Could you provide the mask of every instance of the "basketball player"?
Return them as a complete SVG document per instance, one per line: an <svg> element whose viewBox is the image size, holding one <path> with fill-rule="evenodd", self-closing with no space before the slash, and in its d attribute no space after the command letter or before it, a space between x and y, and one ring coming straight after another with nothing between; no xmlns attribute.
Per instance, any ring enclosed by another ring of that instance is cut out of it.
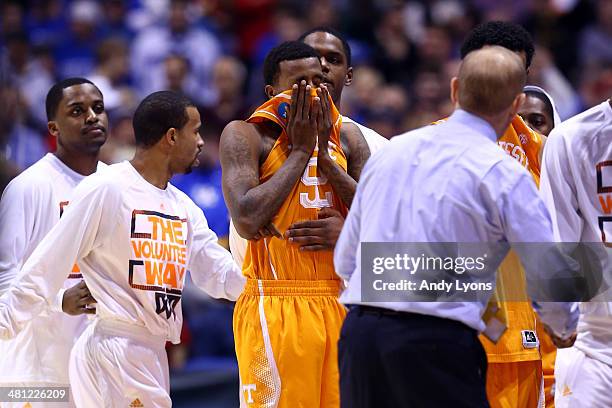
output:
<svg viewBox="0 0 612 408"><path fill-rule="evenodd" d="M353 69L351 65L351 50L348 43L341 33L329 27L319 27L303 33L298 40L303 42L312 47L319 53L323 76L323 82L329 90L335 107L340 107L342 92L345 86L351 86L353 78ZM318 214L318 219L314 220L299 221L289 227L285 234L286 238L299 245L305 250L328 250L333 249L340 233L344 220L340 213L330 208L322 208ZM371 155L387 143L388 139L380 135L373 130L362 125L343 115L342 120L342 127L356 127L353 134L362 136L365 140ZM247 241L238 235L232 223L230 227L230 247L235 260L239 265L243 264L247 245Z"/></svg>
<svg viewBox="0 0 612 408"><path fill-rule="evenodd" d="M560 118L552 98L546 91L539 87L535 86L525 86L524 91L526 96L524 101L520 108L518 113L531 128L537 130L543 137L547 137L553 128L561 123ZM555 345L538 320L537 332L540 342L540 353L542 360L543 379L544 383L545 406L548 408L554 407L554 371L556 352L556 347ZM575 336L573 336L570 341L562 345L567 347L573 343Z"/></svg>
<svg viewBox="0 0 612 408"><path fill-rule="evenodd" d="M551 132L544 154L541 193L551 215L555 239L561 242L588 242L591 249L598 252L606 284L610 287L610 272L612 268L612 216L612 187L610 183L612 172L612 99L603 102L563 122ZM609 291L579 305L580 315L574 347L558 351L555 369L555 406L561 408L612 407L612 304Z"/></svg>
<svg viewBox="0 0 612 408"><path fill-rule="evenodd" d="M526 295L523 269L515 252L510 252L500 267L497 284L497 295L499 299L512 298L502 306L508 310L507 329L496 344L484 336L480 336L486 352L488 361L487 376L487 395L492 407L503 408L541 406L544 402L542 367L536 334L536 315L529 302L515 300L526 299ZM461 57L464 58L468 53L486 46L497 45L516 52L524 62L526 70L529 69L534 52L534 46L531 37L521 26L506 22L493 21L481 24L469 33L461 48ZM540 154L543 144L542 136L530 129L520 116L516 115L497 144L529 171L535 182L539 184L540 172Z"/></svg>
<svg viewBox="0 0 612 408"><path fill-rule="evenodd" d="M89 80L81 78L70 78L54 84L47 94L46 105L49 132L58 139L55 153L50 153L12 180L5 190L0 201L0 294L4 293L15 280L20 268L49 231L57 222L70 201L74 189L86 177L104 165L98 161L98 154L107 137L108 120L101 91ZM85 327L87 320L84 314L95 313L95 308L88 308L94 301L84 282L77 266L70 265L63 272L63 286L42 314L27 324L15 339L0 342L0 386L22 387L27 386L69 386L68 369L70 350ZM25 403L16 403L12 405L22 407ZM41 402L32 406L45 406ZM11 405L0 402L2 407ZM62 406L58 403L51 406Z"/></svg>
<svg viewBox="0 0 612 408"><path fill-rule="evenodd" d="M358 178L369 151L361 134L354 134L356 127L341 128L342 120L323 82L324 78L318 54L313 48L301 42L285 42L269 52L264 63L265 91L269 99L246 121L236 121L229 124L222 134L220 148L225 198L237 230L243 238L250 239L243 268L247 283L245 291L236 304L234 328L241 387L241 405L251 407L339 406L337 355L336 345L345 310L337 301L340 283L333 267L333 253L329 251L312 252L300 250L298 245L282 238L282 234L296 221L317 219L317 212L323 208L332 208L344 216L352 200Z"/></svg>
<svg viewBox="0 0 612 408"><path fill-rule="evenodd" d="M164 346L167 340L178 344L182 321L180 303L186 270L189 270L194 283L212 296L236 299L244 288L244 279L229 253L218 244L216 235L209 229L202 211L185 195L167 182L175 174L188 172L199 163L197 157L204 145L199 133L201 124L199 112L189 100L168 90L151 94L139 104L133 119L137 149L134 160L113 165L83 181L74 192L71 203L58 223L33 252L23 267L16 282L0 300L0 338L14 337L28 321L35 317L56 294L65 278L63 273L76 258L92 296L97 300L96 318L75 344L70 357L70 380L77 407L125 406L170 407L168 364Z"/></svg>

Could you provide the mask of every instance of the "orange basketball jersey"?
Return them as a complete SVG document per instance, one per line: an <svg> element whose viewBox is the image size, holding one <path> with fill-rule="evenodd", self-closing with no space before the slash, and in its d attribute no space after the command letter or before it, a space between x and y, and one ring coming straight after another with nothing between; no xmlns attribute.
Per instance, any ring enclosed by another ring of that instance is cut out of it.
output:
<svg viewBox="0 0 612 408"><path fill-rule="evenodd" d="M538 133L530 129L519 115L515 115L510 125L506 130L502 137L499 139L498 143L507 153L513 157L529 171L538 185L540 178L540 168L539 153L542 147L542 138Z"/></svg>
<svg viewBox="0 0 612 408"><path fill-rule="evenodd" d="M308 252L300 250L298 245L289 243L286 239L273 237L254 241L249 241L242 272L249 279L280 280L327 280L338 279L333 266L333 251ZM300 179L296 183L272 221L283 234L291 224L299 221L317 219L318 210L325 207L332 207L346 216L347 208L325 177L317 171L317 147L314 152ZM260 183L265 182L275 174L287 158L292 148L286 129L291 96L291 91L286 91L262 104L247 121L251 123L271 121L279 125L282 130L281 134L274 144L264 163L260 166ZM341 147L340 138L341 116L330 99L334 124L329 143L329 154L345 172L347 168L347 159Z"/></svg>
<svg viewBox="0 0 612 408"><path fill-rule="evenodd" d="M500 265L497 280L497 293L500 301L510 301L506 303L509 327L507 331L496 344L481 336L481 340L487 354L489 362L499 363L503 362L540 360L540 355L538 348L526 348L523 344L521 331L525 330L536 331L536 315L528 301L516 301L528 299L525 284L524 270L516 254L512 251ZM499 146L526 168L531 174L535 181L539 186L540 172L539 152L542 147L542 139L540 135L529 128L519 115L515 115L510 125L498 142Z"/></svg>

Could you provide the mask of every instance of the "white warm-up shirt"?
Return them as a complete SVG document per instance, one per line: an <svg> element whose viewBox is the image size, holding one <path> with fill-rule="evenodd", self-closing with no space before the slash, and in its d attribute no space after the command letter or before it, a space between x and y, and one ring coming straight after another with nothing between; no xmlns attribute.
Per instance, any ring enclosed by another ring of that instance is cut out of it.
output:
<svg viewBox="0 0 612 408"><path fill-rule="evenodd" d="M486 247L490 245L500 263L508 249L495 249L496 243L507 242L515 248L525 266L528 277L543 281L554 278L556 272L566 268L563 255L554 250L551 221L531 176L517 161L498 148L495 130L484 120L465 111L458 110L445 122L435 126L428 126L393 138L389 144L371 157L363 170L357 191L334 252L334 262L337 274L349 283L339 299L346 304L365 304L393 310L429 315L456 320L479 331L486 328L482 318L488 299L477 301L422 302L416 293L407 292L402 301L367 302L362 299L362 277L372 273L372 269L362 269L361 242L404 243L479 243ZM538 310L544 322L550 325L556 333L566 336L575 328L577 317L571 310L571 304L547 303ZM535 254L528 246L514 246L514 243L545 243L546 251ZM479 278L494 287L496 264ZM472 278L467 274L456 274L455 280L467 283ZM428 278L433 280L444 277L435 271ZM547 270L540 270L544 263Z"/></svg>
<svg viewBox="0 0 612 408"><path fill-rule="evenodd" d="M59 222L36 249L22 268L17 282L0 300L0 338L12 337L23 328L24 323L36 316L61 286L64 277L61 271L70 267L74 259L78 260L85 281L97 303L97 318L119 321L146 328L152 335L178 344L182 323L180 302L187 269L195 284L213 297L236 299L242 291L245 280L230 254L217 243L217 237L209 228L203 213L184 193L169 184L166 189L160 189L147 182L129 162L122 162L84 180L75 191L70 205Z"/></svg>
<svg viewBox="0 0 612 408"><path fill-rule="evenodd" d="M6 292L13 282L22 266L45 236L59 220L61 214L68 205L75 187L86 177L69 168L52 153L49 153L10 182L4 191L0 203L0 295ZM63 313L61 307L64 288L69 288L79 283L82 278L79 272L73 270L73 264L69 263L65 269L57 269L61 274L61 290L52 298L42 314L26 325L16 338L0 342L0 384L19 383L51 383L64 384L68 382L68 364L70 351L74 343L86 325L87 316L71 316ZM100 162L98 169L106 166Z"/></svg>
<svg viewBox="0 0 612 408"><path fill-rule="evenodd" d="M390 141L373 130L357 122L346 116L342 116L342 123L351 123L357 126L361 132L370 150L370 154L373 154L387 144ZM248 241L240 236L236 230L231 220L230 219L229 236L229 243L231 252L236 262L242 267L246 253Z"/></svg>
<svg viewBox="0 0 612 408"><path fill-rule="evenodd" d="M556 126L549 136L544 151L540 189L543 199L550 211L553 225L555 239L564 242L580 242L593 243L592 247L600 256L605 282L612 288L612 106L606 101ZM575 346L591 356L612 366L612 290L608 290L590 302L580 304L580 318L578 326L578 334Z"/></svg>

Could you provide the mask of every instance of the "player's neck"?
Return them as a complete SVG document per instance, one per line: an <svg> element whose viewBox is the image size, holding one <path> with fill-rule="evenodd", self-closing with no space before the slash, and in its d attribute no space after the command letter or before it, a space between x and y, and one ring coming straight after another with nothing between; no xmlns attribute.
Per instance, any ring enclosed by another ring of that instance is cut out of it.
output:
<svg viewBox="0 0 612 408"><path fill-rule="evenodd" d="M87 154L83 153L74 154L67 151L59 145L54 155L68 167L77 173L86 176L93 174L97 170L98 160L98 153Z"/></svg>
<svg viewBox="0 0 612 408"><path fill-rule="evenodd" d="M173 175L170 171L168 157L160 154L153 149L145 149L137 148L134 158L130 162L132 165L147 182L160 189L166 189L168 183Z"/></svg>

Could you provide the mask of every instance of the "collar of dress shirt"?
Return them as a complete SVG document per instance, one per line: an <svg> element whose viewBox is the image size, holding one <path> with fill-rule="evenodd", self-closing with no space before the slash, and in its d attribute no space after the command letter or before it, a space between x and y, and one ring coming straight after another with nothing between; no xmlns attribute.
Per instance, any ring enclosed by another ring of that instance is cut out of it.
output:
<svg viewBox="0 0 612 408"><path fill-rule="evenodd" d="M449 116L448 122L458 123L465 125L469 127L478 133L481 134L496 143L498 138L494 129L487 121L479 117L464 110L460 109L456 109L450 117Z"/></svg>

